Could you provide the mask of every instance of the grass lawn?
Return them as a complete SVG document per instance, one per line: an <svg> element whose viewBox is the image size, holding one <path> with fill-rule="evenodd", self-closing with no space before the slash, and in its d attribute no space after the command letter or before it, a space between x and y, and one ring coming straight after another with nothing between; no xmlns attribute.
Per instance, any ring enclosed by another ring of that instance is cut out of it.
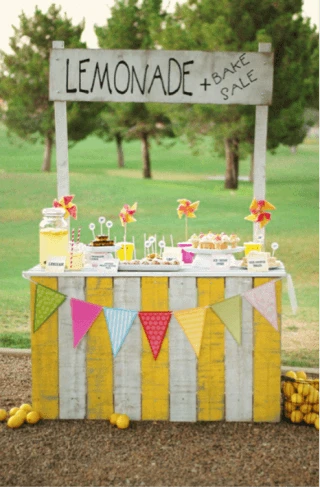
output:
<svg viewBox="0 0 320 487"><path fill-rule="evenodd" d="M128 238L134 235L138 257L142 255L143 234L155 234L168 240L171 233L175 242L184 239L184 223L178 219L176 211L178 197L201 201L196 218L189 223L189 233L212 230L239 233L242 242L252 238L252 225L245 220L252 197L252 185L248 182L241 182L238 191L224 191L223 181L207 179L211 176L224 175L225 160L213 153L211 139L206 139L199 154L194 155L183 141L158 145L152 143L151 152L153 180L141 179L141 154L139 142L126 143L124 147L126 168L117 169L115 143L106 144L95 137L90 137L71 148L69 154L71 192L76 195L75 199L79 212L78 221L73 225L82 227L82 241L89 242L92 236L88 226L91 221L98 227L98 217L102 215L113 221L112 235L122 240L123 232L117 215L124 203L132 204L138 201L137 222L128 226ZM292 314L284 283L283 306L283 344L298 340L300 348L285 347L284 362L291 363L294 359L300 366L318 366L318 145L310 141L298 147L297 154L292 154L288 148L282 146L275 155L267 154L267 197L277 208L267 229L266 247L269 251L271 242L279 242L278 258L283 260L294 281L299 307L297 315ZM0 346L29 346L29 283L21 277L21 272L38 263L38 226L41 219L41 209L50 206L56 195L56 176L54 163L51 174L40 173L43 149L40 144L32 145L14 139L10 142L6 136L4 128L0 126L0 176L1 234L2 244L0 248L1 275L0 298ZM240 174L246 176L249 172L249 160L241 162Z"/></svg>

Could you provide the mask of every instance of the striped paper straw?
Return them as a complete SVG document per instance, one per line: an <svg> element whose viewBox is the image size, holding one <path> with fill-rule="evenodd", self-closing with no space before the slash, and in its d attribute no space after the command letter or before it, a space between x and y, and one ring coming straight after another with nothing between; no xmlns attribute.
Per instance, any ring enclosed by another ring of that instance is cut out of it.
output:
<svg viewBox="0 0 320 487"><path fill-rule="evenodd" d="M77 243L81 242L80 241L81 229L81 227L78 228L77 239Z"/></svg>
<svg viewBox="0 0 320 487"><path fill-rule="evenodd" d="M71 243L70 260L70 270L73 266L73 257L74 241L74 235L75 231L76 230L72 229L72 236Z"/></svg>

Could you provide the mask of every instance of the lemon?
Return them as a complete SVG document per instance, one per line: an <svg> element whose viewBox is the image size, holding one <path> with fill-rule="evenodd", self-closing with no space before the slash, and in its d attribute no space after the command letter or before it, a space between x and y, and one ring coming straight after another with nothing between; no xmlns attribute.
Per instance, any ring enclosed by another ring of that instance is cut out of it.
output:
<svg viewBox="0 0 320 487"><path fill-rule="evenodd" d="M315 389L319 391L319 379L314 379L312 382L312 384Z"/></svg>
<svg viewBox="0 0 320 487"><path fill-rule="evenodd" d="M32 411L32 406L29 404L22 404L20 407L20 409L25 410L27 413Z"/></svg>
<svg viewBox="0 0 320 487"><path fill-rule="evenodd" d="M292 383L288 381L289 382L284 382L283 387L283 392L286 397L290 398L295 391L294 387Z"/></svg>
<svg viewBox="0 0 320 487"><path fill-rule="evenodd" d="M285 407L285 411L291 414L292 411L296 409L296 405L293 405L292 402L288 401L285 401L284 406Z"/></svg>
<svg viewBox="0 0 320 487"><path fill-rule="evenodd" d="M313 404L312 407L312 411L319 414L319 403L315 403L317 404Z"/></svg>
<svg viewBox="0 0 320 487"><path fill-rule="evenodd" d="M303 419L303 415L301 411L299 410L296 410L292 411L290 418L293 423L300 423L302 420Z"/></svg>
<svg viewBox="0 0 320 487"><path fill-rule="evenodd" d="M28 413L26 417L26 421L30 424L36 424L40 419L40 414L36 411L32 411Z"/></svg>
<svg viewBox="0 0 320 487"><path fill-rule="evenodd" d="M312 411L312 407L311 404L307 404L305 403L301 405L299 409L300 409L300 410L303 414L307 414L311 412Z"/></svg>
<svg viewBox="0 0 320 487"><path fill-rule="evenodd" d="M23 421L23 422L25 421L27 416L27 412L25 410L21 409L20 409L15 413L14 417L20 417Z"/></svg>
<svg viewBox="0 0 320 487"><path fill-rule="evenodd" d="M310 387L312 387L307 383L299 383L297 389L298 393L302 395L302 396L306 396L308 395L310 391Z"/></svg>
<svg viewBox="0 0 320 487"><path fill-rule="evenodd" d="M11 408L9 412L9 416L13 416L19 409L18 407L13 407L15 408Z"/></svg>
<svg viewBox="0 0 320 487"><path fill-rule="evenodd" d="M304 421L308 424L314 424L314 423L319 416L315 413L312 412L307 414L304 417Z"/></svg>
<svg viewBox="0 0 320 487"><path fill-rule="evenodd" d="M2 409L0 409L0 421L5 421L7 418L7 414L6 410Z"/></svg>
<svg viewBox="0 0 320 487"><path fill-rule="evenodd" d="M119 413L112 413L110 417L110 422L112 425L116 425L117 420L120 415Z"/></svg>
<svg viewBox="0 0 320 487"><path fill-rule="evenodd" d="M318 416L315 421L314 424L314 425L318 431L319 429L319 416Z"/></svg>
<svg viewBox="0 0 320 487"><path fill-rule="evenodd" d="M295 372L293 371L289 371L287 372L286 372L285 376L288 377L295 379L297 378L297 376Z"/></svg>
<svg viewBox="0 0 320 487"><path fill-rule="evenodd" d="M128 416L124 414L120 414L118 418L117 419L116 423L117 427L121 429L125 429L129 427L130 421L129 417Z"/></svg>
<svg viewBox="0 0 320 487"><path fill-rule="evenodd" d="M303 371L297 371L296 373L296 377L300 379L307 379L307 374Z"/></svg>
<svg viewBox="0 0 320 487"><path fill-rule="evenodd" d="M314 387L310 386L310 388L308 396L306 397L306 401L311 404L315 404L319 402L319 391L317 391Z"/></svg>
<svg viewBox="0 0 320 487"><path fill-rule="evenodd" d="M7 422L7 426L10 428L18 428L24 423L24 419L20 416L17 416L16 414L12 416L11 416Z"/></svg>
<svg viewBox="0 0 320 487"><path fill-rule="evenodd" d="M294 393L291 397L291 400L293 404L298 404L298 405L303 403L303 397L302 395L298 393Z"/></svg>

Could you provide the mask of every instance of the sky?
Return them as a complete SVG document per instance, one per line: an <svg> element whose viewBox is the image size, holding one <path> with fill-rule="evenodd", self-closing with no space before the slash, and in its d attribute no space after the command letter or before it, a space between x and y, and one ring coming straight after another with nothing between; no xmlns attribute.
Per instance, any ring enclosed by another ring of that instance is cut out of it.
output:
<svg viewBox="0 0 320 487"><path fill-rule="evenodd" d="M45 13L51 4L63 5L62 12L66 12L67 16L73 19L73 23L76 24L80 22L85 18L85 29L81 40L87 42L87 48L98 48L97 42L93 27L95 23L100 26L105 25L107 19L110 15L110 9L114 3L114 0L94 0L85 3L78 0L10 0L6 4L0 19L0 49L10 53L9 43L9 39L13 34L12 25L19 27L19 16L23 10L29 18L33 15L36 5ZM319 4L318 0L304 0L304 7L303 12L306 17L310 17L312 24L316 25L319 32ZM163 0L163 6L172 10L177 0Z"/></svg>

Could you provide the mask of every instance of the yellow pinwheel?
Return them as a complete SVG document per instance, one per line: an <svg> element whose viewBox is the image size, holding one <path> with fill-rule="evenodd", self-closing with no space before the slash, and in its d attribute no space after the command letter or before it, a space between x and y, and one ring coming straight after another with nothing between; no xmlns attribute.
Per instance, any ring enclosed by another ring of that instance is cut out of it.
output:
<svg viewBox="0 0 320 487"><path fill-rule="evenodd" d="M184 214L185 218L185 239L188 240L188 218L194 218L196 217L195 212L197 209L201 201L197 201L193 203L192 204L190 200L184 199L180 199L178 200L177 200L179 204L177 211L179 218L181 219Z"/></svg>
<svg viewBox="0 0 320 487"><path fill-rule="evenodd" d="M271 219L271 214L265 210L272 210L276 209L275 206L270 203L266 200L257 200L254 198L249 208L251 214L244 218L255 223L259 223L260 228L263 228Z"/></svg>

